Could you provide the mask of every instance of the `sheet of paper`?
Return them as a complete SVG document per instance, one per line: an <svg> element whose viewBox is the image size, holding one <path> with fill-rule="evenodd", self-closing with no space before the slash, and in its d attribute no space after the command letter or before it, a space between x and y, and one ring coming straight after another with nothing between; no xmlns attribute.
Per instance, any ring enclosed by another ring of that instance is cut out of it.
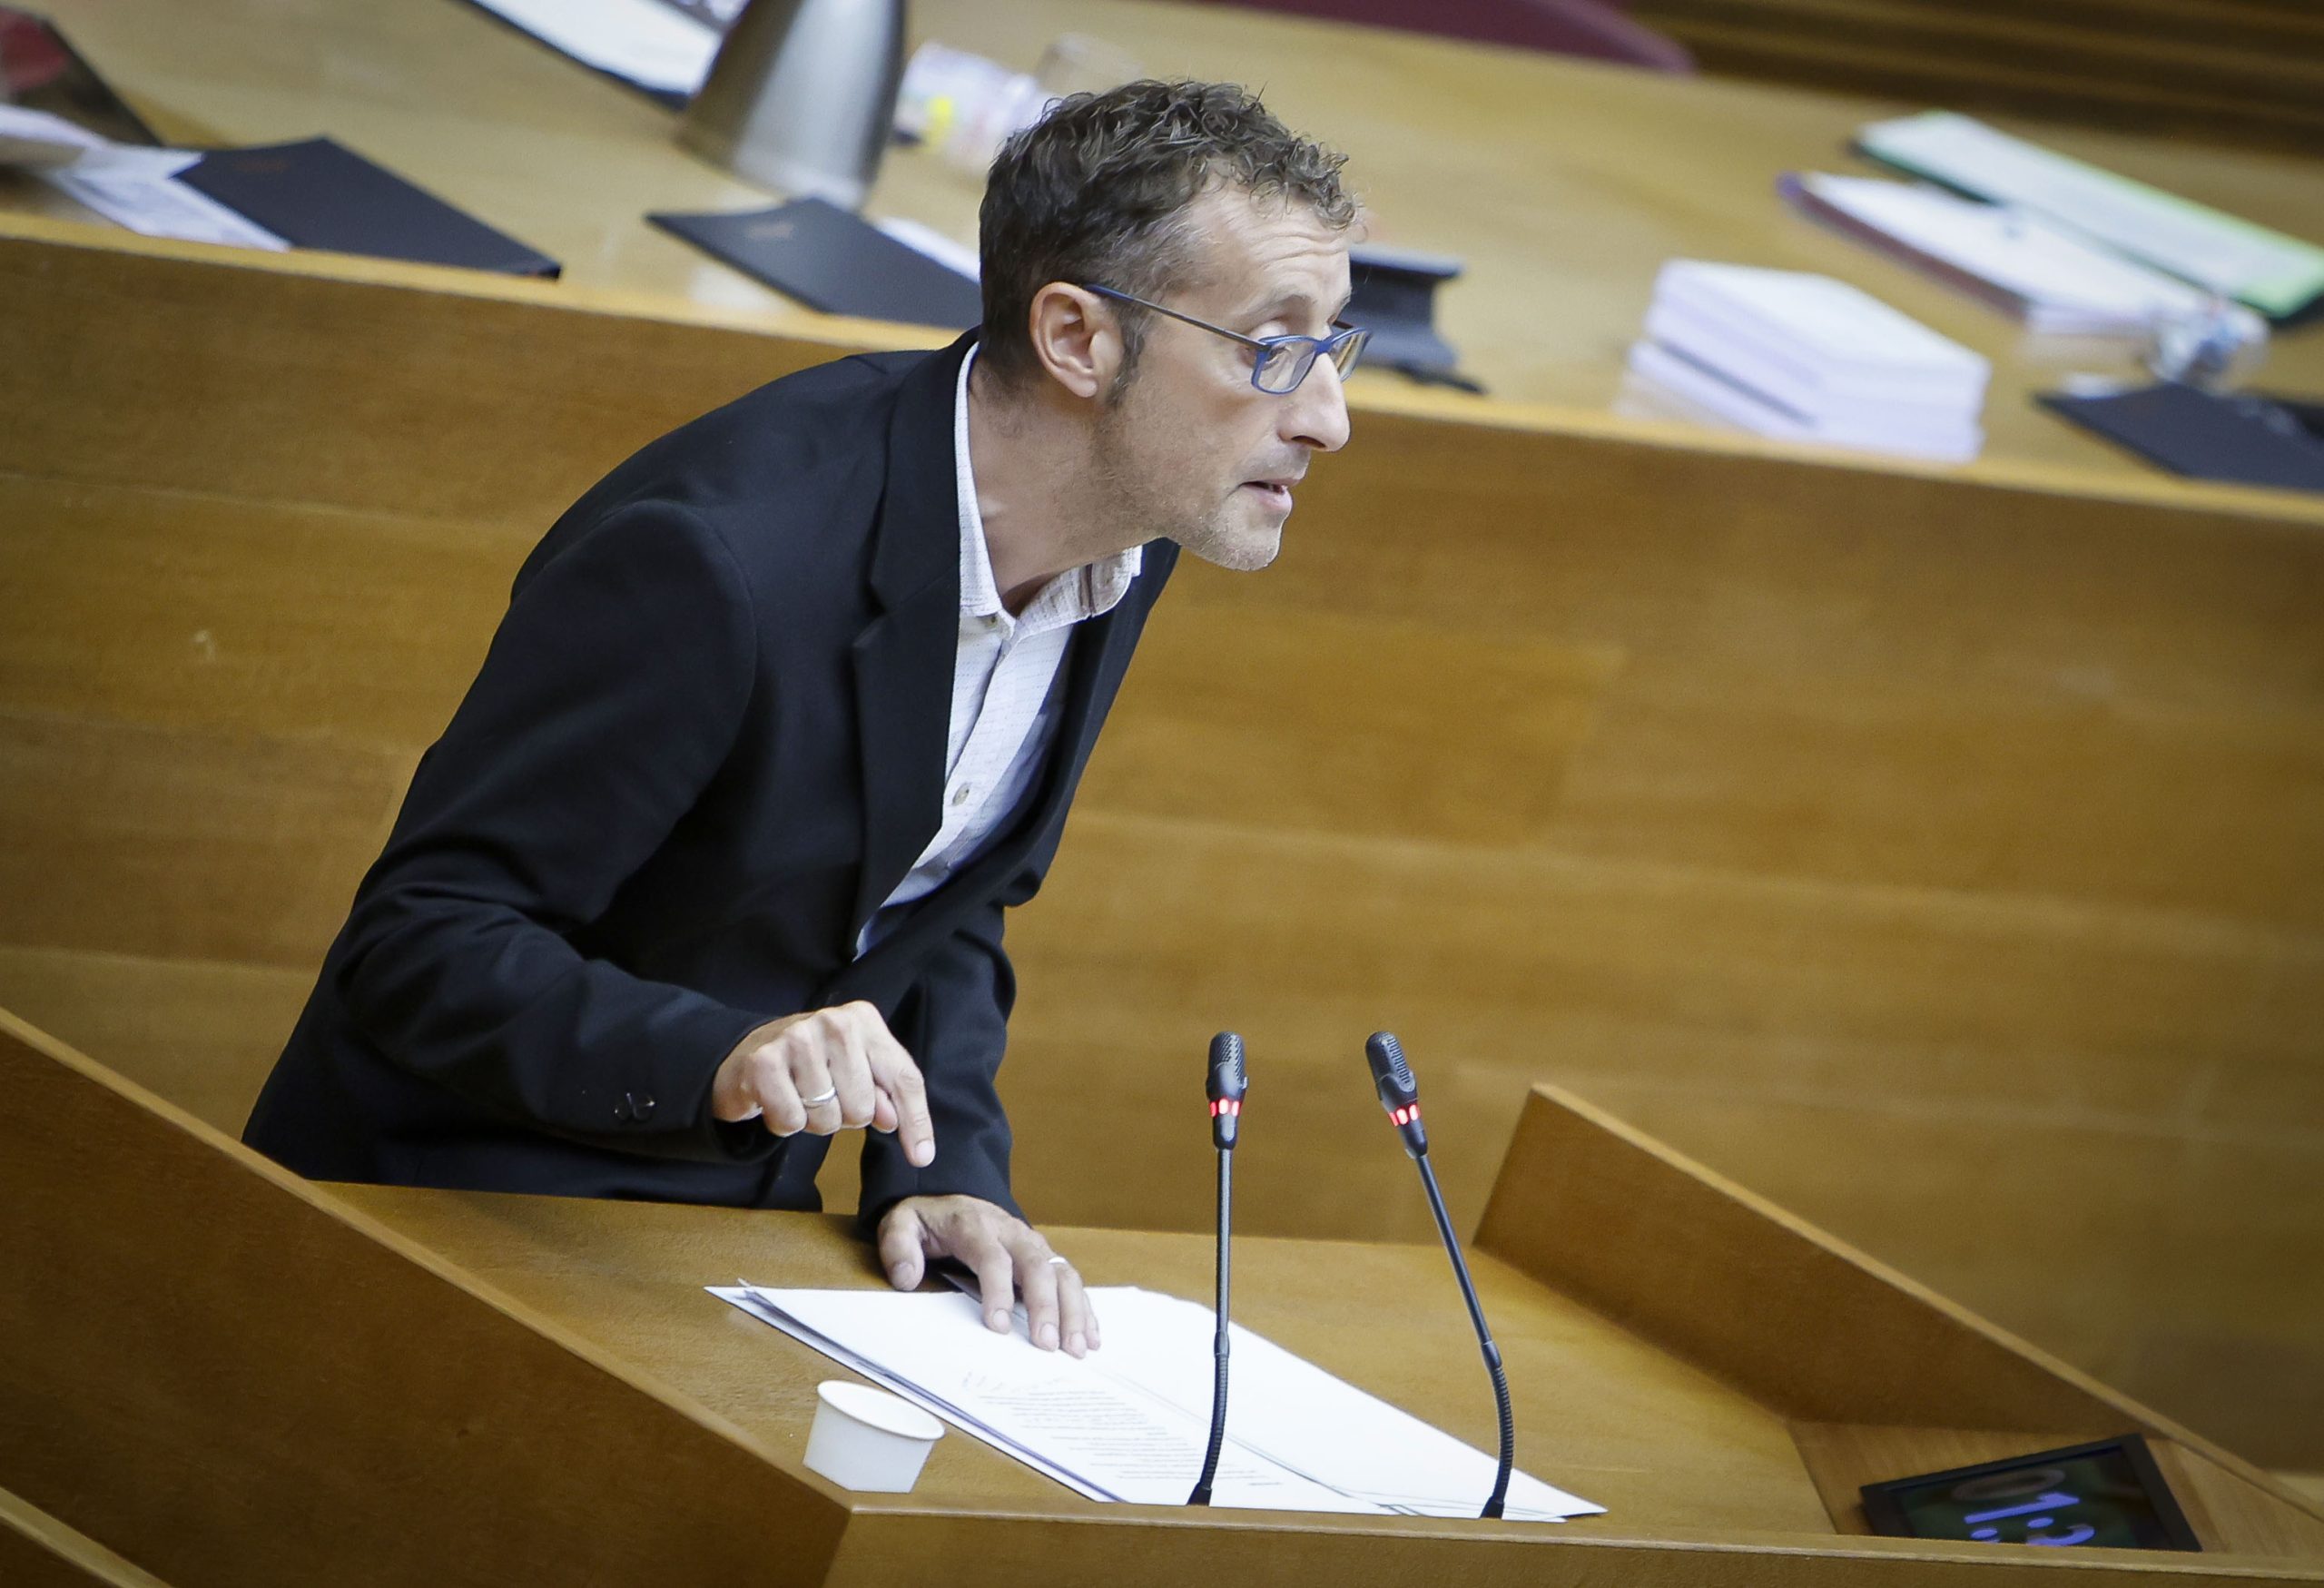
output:
<svg viewBox="0 0 2324 1588"><path fill-rule="evenodd" d="M883 1387L1004 1451L1087 1497L1102 1500L1114 1498L1077 1475L1057 1466L1035 1450L1023 1447L973 1418L969 1413L923 1386L909 1382L785 1313L769 1295L747 1285L730 1287L709 1287L711 1293L780 1329Z"/></svg>
<svg viewBox="0 0 2324 1588"><path fill-rule="evenodd" d="M1236 1324L1231 1329L1228 1444L1339 1493L1395 1512L1440 1516L1474 1516L1492 1487L1497 1460ZM1107 1346L1090 1360L1103 1372L1162 1401L1198 1408L1206 1427L1213 1372L1214 1314L1209 1307L1162 1293L1128 1287L1099 1292ZM1520 1472L1512 1473L1505 1514L1514 1519L1556 1521L1604 1509ZM1491 1385L1480 1362L1473 1388L1481 1410L1491 1411Z"/></svg>
<svg viewBox="0 0 2324 1588"><path fill-rule="evenodd" d="M27 107L0 103L0 165L35 168L68 163L90 150L108 147L107 140L56 115Z"/></svg>
<svg viewBox="0 0 2324 1588"><path fill-rule="evenodd" d="M290 247L287 242L222 203L174 180L175 175L200 159L198 153L108 144L86 153L70 163L40 170L40 178L108 219L146 235L280 252Z"/></svg>
<svg viewBox="0 0 2324 1588"><path fill-rule="evenodd" d="M2324 250L2041 147L1954 113L1930 112L1865 126L1856 136L1861 148L1876 158L1993 202L2033 209L2073 231L2186 281L2279 316L2292 312L2324 291Z"/></svg>
<svg viewBox="0 0 2324 1588"><path fill-rule="evenodd" d="M1106 1287L1091 1293L1108 1333L1106 1348L1082 1360L1033 1349L1022 1331L1001 1336L984 1327L978 1305L966 1296L734 1287L711 1291L1091 1498L1182 1505L1199 1471L1210 1417L1212 1314L1199 1305L1134 1287ZM1226 1507L1473 1516L1491 1487L1494 1460L1238 1327L1235 1336L1228 1435L1214 1485L1214 1504ZM1509 1515L1551 1521L1601 1509L1521 1474L1512 1479Z"/></svg>
<svg viewBox="0 0 2324 1588"><path fill-rule="evenodd" d="M2025 302L2035 328L2141 331L2168 315L2201 313L2210 300L2201 290L2087 242L2024 210L1968 200L1934 188L1873 178L1808 173L1797 179L1807 194L1918 254L1988 283Z"/></svg>
<svg viewBox="0 0 2324 1588"><path fill-rule="evenodd" d="M659 0L473 0L477 4L582 64L653 90L690 97L704 83L723 37L718 29Z"/></svg>
<svg viewBox="0 0 2324 1588"><path fill-rule="evenodd" d="M976 249L960 243L920 222L902 217L873 221L879 231L972 281L980 280L980 261Z"/></svg>
<svg viewBox="0 0 2324 1588"><path fill-rule="evenodd" d="M1035 1350L1020 1332L1002 1336L984 1327L979 1304L965 1296L852 1290L784 1290L748 1287L712 1290L925 1408L1094 1499L1167 1505L1184 1504L1201 1465L1207 1434L1207 1406L1199 1422L1177 1406L1156 1402L1068 1356ZM1309 1483L1240 1451L1223 1455L1214 1485L1214 1504L1244 1508L1374 1513L1382 1509Z"/></svg>

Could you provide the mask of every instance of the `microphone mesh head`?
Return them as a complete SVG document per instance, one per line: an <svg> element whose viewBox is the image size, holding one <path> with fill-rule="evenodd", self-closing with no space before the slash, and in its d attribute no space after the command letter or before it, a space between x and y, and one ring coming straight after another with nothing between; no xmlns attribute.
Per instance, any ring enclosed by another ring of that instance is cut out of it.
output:
<svg viewBox="0 0 2324 1588"><path fill-rule="evenodd" d="M1210 1100L1240 1099L1247 1090L1244 1044L1239 1033L1222 1031L1213 1038L1209 1047L1207 1091Z"/></svg>
<svg viewBox="0 0 2324 1588"><path fill-rule="evenodd" d="M1402 1051L1400 1041L1392 1032L1376 1031L1368 1038L1365 1046L1367 1058L1384 1105L1392 1107L1415 1100L1417 1092L1416 1082ZM1397 1096L1391 1098L1391 1088Z"/></svg>

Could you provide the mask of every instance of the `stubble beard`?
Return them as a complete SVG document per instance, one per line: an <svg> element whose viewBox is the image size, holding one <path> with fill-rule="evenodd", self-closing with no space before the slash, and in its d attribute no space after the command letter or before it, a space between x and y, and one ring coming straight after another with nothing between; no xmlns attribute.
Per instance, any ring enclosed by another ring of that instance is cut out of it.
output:
<svg viewBox="0 0 2324 1588"><path fill-rule="evenodd" d="M1133 439L1138 432L1128 412L1136 387L1121 393L1099 416L1093 439L1093 469L1098 482L1118 519L1134 525L1142 540L1168 538L1196 557L1228 571L1256 571L1271 565L1280 547L1280 525L1266 530L1238 529L1234 518L1246 508L1238 487L1205 511L1193 510L1173 498L1162 472L1141 459Z"/></svg>

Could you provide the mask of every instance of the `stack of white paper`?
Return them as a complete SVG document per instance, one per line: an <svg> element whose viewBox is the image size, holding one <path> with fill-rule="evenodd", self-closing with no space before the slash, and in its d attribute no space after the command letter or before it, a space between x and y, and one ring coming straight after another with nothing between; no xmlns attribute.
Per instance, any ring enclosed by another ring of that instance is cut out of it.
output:
<svg viewBox="0 0 2324 1588"><path fill-rule="evenodd" d="M1779 188L1788 202L1814 220L1949 282L2014 315L2037 333L2142 337L2165 319L2205 313L2210 295L2181 281L2102 249L2024 210L1970 200L1933 187L1878 179L1809 173L1785 178Z"/></svg>
<svg viewBox="0 0 2324 1588"><path fill-rule="evenodd" d="M1857 132L1857 147L1877 161L1996 203L2034 211L2106 248L2211 291L2235 298L2272 319L2289 318L2324 300L2324 249L2043 148L1955 113L1934 111L1866 125Z"/></svg>
<svg viewBox="0 0 2324 1588"><path fill-rule="evenodd" d="M1002 1336L985 1327L978 1302L964 1295L714 1287L716 1295L1092 1499L1184 1505L1203 1464L1211 1408L1213 1315L1206 1307L1137 1287L1100 1287L1090 1294L1104 1327L1105 1347L1082 1359L1032 1348L1022 1329ZM1475 1515L1492 1487L1495 1460L1236 1326L1227 1436L1214 1485L1213 1504L1230 1507L1451 1516ZM1511 1519L1554 1521L1603 1509L1520 1473L1512 1475L1505 1513Z"/></svg>
<svg viewBox="0 0 2324 1588"><path fill-rule="evenodd" d="M1979 419L1990 370L1987 360L1844 282L1809 274L1680 260L1667 262L1658 279L1644 334L1630 350L1630 369L1640 382L1667 390L1690 408L1756 433L1956 460L1974 458L1983 444Z"/></svg>

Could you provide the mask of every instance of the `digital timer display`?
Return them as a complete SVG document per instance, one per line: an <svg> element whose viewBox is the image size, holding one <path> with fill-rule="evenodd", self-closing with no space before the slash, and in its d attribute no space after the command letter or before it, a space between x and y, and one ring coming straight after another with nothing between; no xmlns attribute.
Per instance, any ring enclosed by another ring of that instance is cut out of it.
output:
<svg viewBox="0 0 2324 1588"><path fill-rule="evenodd" d="M1865 1485L1862 1491L1866 1514L1876 1532L1896 1536L2062 1547L2083 1546L2194 1551L2201 1548L2141 1435L2135 1435L1974 1466Z"/></svg>

